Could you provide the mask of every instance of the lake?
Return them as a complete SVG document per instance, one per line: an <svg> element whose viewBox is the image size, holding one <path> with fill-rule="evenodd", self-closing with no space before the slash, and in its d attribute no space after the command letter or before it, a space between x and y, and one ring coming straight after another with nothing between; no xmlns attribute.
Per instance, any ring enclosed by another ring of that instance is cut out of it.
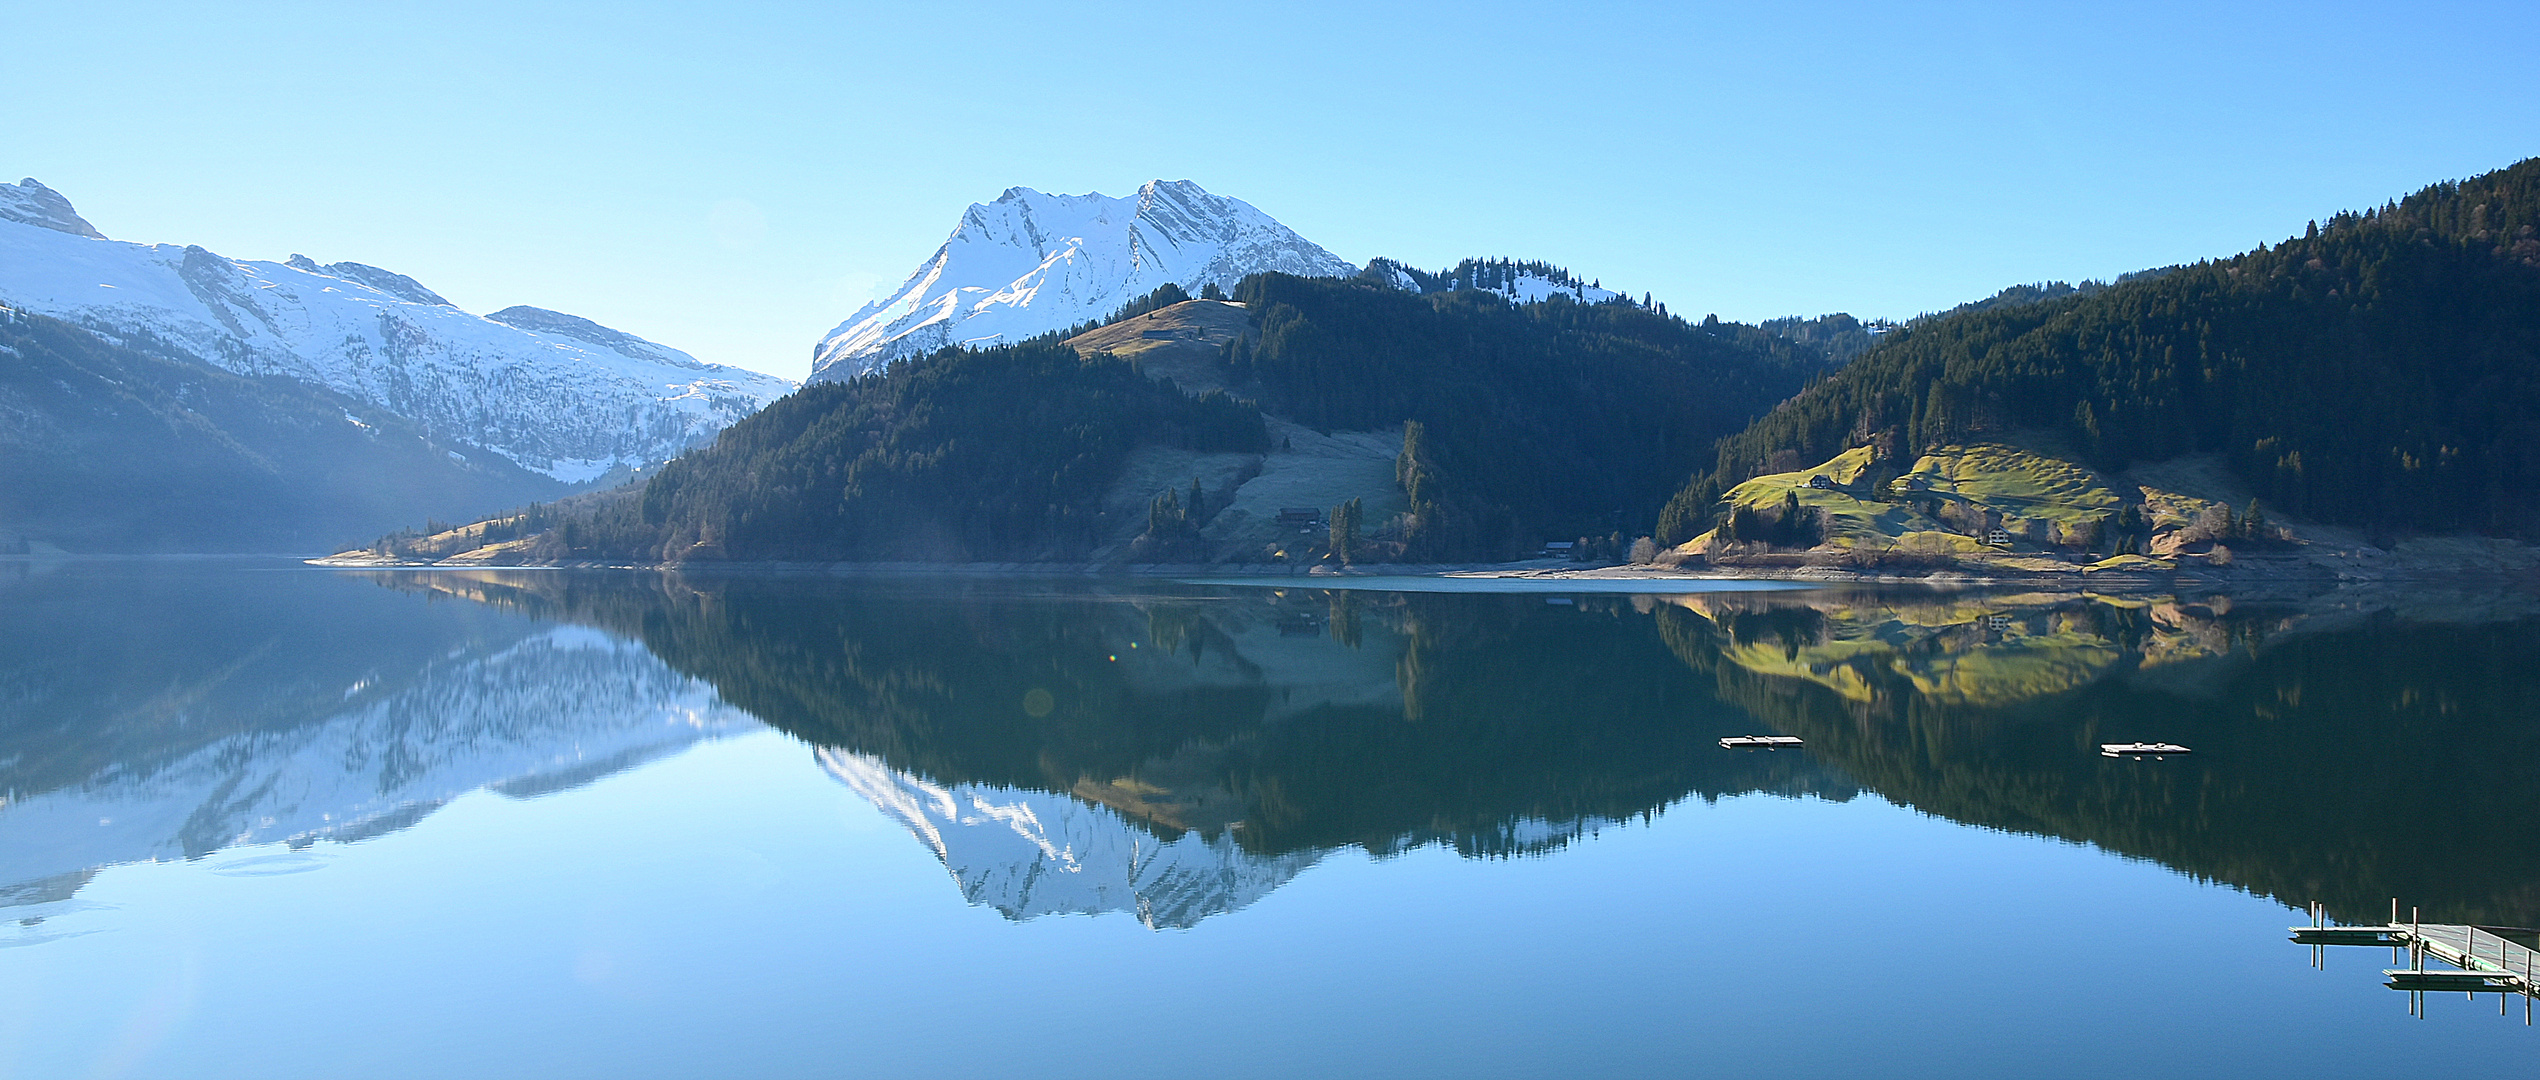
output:
<svg viewBox="0 0 2540 1080"><path fill-rule="evenodd" d="M2432 923L2540 924L2540 603L2473 587L2225 597L1737 587L1674 593L1429 591L1417 581L1352 583L540 571L327 571L258 560L15 561L0 572L0 1077L977 1077L2374 1076L2524 1065L2540 1048L2521 998L2430 996L2422 1019L2382 981L2388 949L2328 949L2324 971L2285 932L2318 900L2336 920L2382 922L2394 899ZM2108 759L2101 742L2185 744L2183 758ZM1730 751L1721 737L1798 735L1804 749Z"/></svg>

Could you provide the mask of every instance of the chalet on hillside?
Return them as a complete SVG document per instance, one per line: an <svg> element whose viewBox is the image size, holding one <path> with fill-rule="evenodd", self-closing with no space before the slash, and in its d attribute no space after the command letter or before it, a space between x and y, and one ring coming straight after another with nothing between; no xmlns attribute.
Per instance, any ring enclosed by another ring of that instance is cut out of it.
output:
<svg viewBox="0 0 2540 1080"><path fill-rule="evenodd" d="M1838 486L1830 477L1822 474L1811 475L1807 482L1807 486L1812 489L1825 490L1833 490Z"/></svg>
<svg viewBox="0 0 2540 1080"><path fill-rule="evenodd" d="M1998 527L1989 530L1984 534L1983 541L1987 546L2002 547L2009 547L2012 543L2013 539L2010 533L2005 529Z"/></svg>

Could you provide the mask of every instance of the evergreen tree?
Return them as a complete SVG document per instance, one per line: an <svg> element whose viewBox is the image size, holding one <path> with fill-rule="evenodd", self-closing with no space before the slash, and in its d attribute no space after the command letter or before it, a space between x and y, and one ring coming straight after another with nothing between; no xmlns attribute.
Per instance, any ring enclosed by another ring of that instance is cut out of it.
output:
<svg viewBox="0 0 2540 1080"><path fill-rule="evenodd" d="M1170 537L1178 535L1187 519L1183 507L1174 493L1168 489L1155 497L1151 502L1147 534L1154 537Z"/></svg>
<svg viewBox="0 0 2540 1080"><path fill-rule="evenodd" d="M1358 546L1362 511L1361 498L1353 498L1332 508L1329 514L1329 540L1331 549L1336 558L1345 565L1352 563Z"/></svg>
<svg viewBox="0 0 2540 1080"><path fill-rule="evenodd" d="M1774 543L1780 546L1801 547L1813 545L1813 540L1809 537L1805 522L1808 512L1799 500L1795 491L1787 492L1774 526Z"/></svg>

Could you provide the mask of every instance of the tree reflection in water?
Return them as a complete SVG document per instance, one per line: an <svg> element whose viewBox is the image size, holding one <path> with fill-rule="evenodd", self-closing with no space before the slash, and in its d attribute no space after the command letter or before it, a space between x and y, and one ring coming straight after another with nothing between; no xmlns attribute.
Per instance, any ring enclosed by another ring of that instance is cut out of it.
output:
<svg viewBox="0 0 2540 1080"><path fill-rule="evenodd" d="M1859 788L1963 823L2081 841L2298 904L2317 897L2345 917L2372 918L2396 894L2456 922L2523 923L2535 918L2534 825L2520 812L2540 788L2540 728L2522 690L2540 655L2540 624L2526 600L2331 592L2266 600L1925 591L1696 594L1669 598L1400 594L1297 588L1033 585L1009 581L485 574L393 579L626 632L758 717L846 760L870 763L915 804L955 808L907 822L922 836L951 827L1014 828L988 809L1034 803L1034 819L1100 808L1106 839L1042 825L1034 851L1118 846L1122 827L1169 844L1190 835L1219 855L1206 874L1311 857L1347 845L1382 854L1438 843L1473 857L1538 853L1682 800L1754 792L1846 798ZM1716 739L1763 729L1806 737L1806 753L1727 753ZM2183 742L2196 756L2152 763L2100 758L2101 741ZM953 868L975 900L997 874ZM1022 918L1039 910L1010 896L999 905Z"/></svg>
<svg viewBox="0 0 2540 1080"><path fill-rule="evenodd" d="M0 763L0 903L21 911L67 900L102 866L266 842L348 841L410 826L461 793L557 791L762 721L809 743L818 766L892 814L942 858L966 897L1014 916L1121 909L1175 927L1246 905L1330 852L1444 846L1471 858L1537 855L1692 799L1757 793L1847 799L1860 790L1966 824L2079 841L2350 919L2381 918L2394 895L2443 922L2538 922L2540 722L2526 688L2540 661L2540 618L2529 600L2496 594L2330 592L2272 599L1900 590L1557 597L985 579L493 571L336 575L100 566L1 581ZM2100 742L2184 743L2195 755L2158 762L2103 759ZM1716 740L1746 733L1803 736L1805 751L1733 752Z"/></svg>

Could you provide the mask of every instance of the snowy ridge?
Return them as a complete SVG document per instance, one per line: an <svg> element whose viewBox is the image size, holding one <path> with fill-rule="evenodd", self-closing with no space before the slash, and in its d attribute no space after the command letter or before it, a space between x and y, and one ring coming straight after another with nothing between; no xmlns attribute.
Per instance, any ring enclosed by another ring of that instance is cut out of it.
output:
<svg viewBox="0 0 2540 1080"><path fill-rule="evenodd" d="M364 264L346 261L321 266L305 255L294 253L285 263L292 268L357 282L405 300L415 303L455 307L449 301L407 276Z"/></svg>
<svg viewBox="0 0 2540 1080"><path fill-rule="evenodd" d="M1188 928L1208 916L1243 909L1286 882L1321 858L1321 851L1262 857L1245 851L1225 832L1211 839L1192 831L1168 842L1113 810L1065 794L974 784L942 786L894 769L873 756L824 747L817 758L831 775L904 825L939 856L969 903L990 906L1017 922L1045 915L1131 911L1149 928Z"/></svg>
<svg viewBox="0 0 2540 1080"><path fill-rule="evenodd" d="M710 685L672 671L641 646L583 627L564 625L488 653L435 664L402 689L374 692L365 684L348 689L346 710L318 724L227 738L144 775L111 766L85 783L0 804L0 903L15 895L33 903L60 898L37 886L49 880L80 881L95 868L122 863L197 857L234 846L283 842L296 849L321 840L353 841L404 828L465 793L488 788L521 798L572 787L716 737L758 729L757 720L723 702Z"/></svg>
<svg viewBox="0 0 2540 1080"><path fill-rule="evenodd" d="M567 483L592 479L620 466L639 467L666 460L793 388L789 380L720 365L576 318L532 308L512 308L491 319L463 312L409 277L359 263L322 264L297 254L285 263L233 260L194 246L148 245L103 239L58 194L30 180L0 187L0 304L81 323L115 338L148 334L208 362L241 374L286 376L322 385L419 422L438 441L475 446Z"/></svg>
<svg viewBox="0 0 2540 1080"><path fill-rule="evenodd" d="M1249 273L1273 271L1309 276L1346 276L1358 269L1241 200L1213 195L1190 181L1154 181L1132 196L1054 195L1013 187L991 203L970 205L947 241L888 298L866 305L829 333L815 349L813 381L847 379L952 345L976 347L1020 340L1105 317L1124 304L1171 282L1194 294L1210 282L1228 289Z"/></svg>
<svg viewBox="0 0 2540 1080"><path fill-rule="evenodd" d="M1602 288L1600 284L1582 281L1563 268L1533 261L1467 259L1449 269L1432 273L1413 269L1388 258L1372 258L1363 276L1395 287L1422 294L1468 290L1495 292L1515 303L1534 303L1559 294L1579 303L1602 303L1620 298L1622 294Z"/></svg>

